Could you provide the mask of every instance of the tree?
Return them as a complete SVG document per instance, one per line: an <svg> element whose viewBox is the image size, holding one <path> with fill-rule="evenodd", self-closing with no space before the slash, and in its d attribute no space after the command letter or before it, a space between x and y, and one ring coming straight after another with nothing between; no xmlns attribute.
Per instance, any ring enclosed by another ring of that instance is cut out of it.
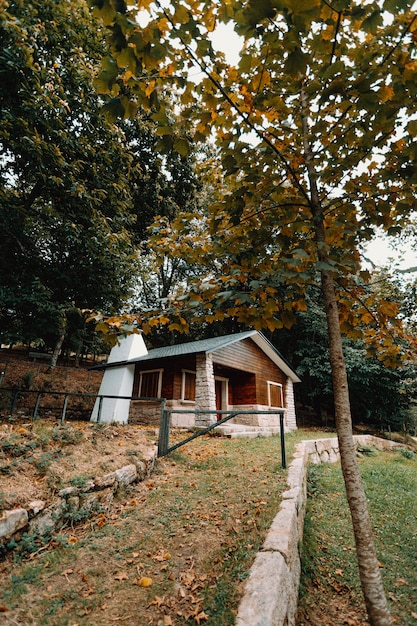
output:
<svg viewBox="0 0 417 626"><path fill-rule="evenodd" d="M132 272L132 252L127 228L131 219L128 212L130 200L128 185L131 156L125 153L119 130L104 120L101 105L93 86L94 65L105 51L97 22L93 25L86 4L81 0L71 3L50 1L44 2L12 2L2 11L1 38L2 119L0 140L2 149L0 222L2 233L0 258L2 327L3 339L32 341L54 335L53 346L66 326L65 311L75 305L79 308L97 306L112 311L124 300Z"/></svg>
<svg viewBox="0 0 417 626"><path fill-rule="evenodd" d="M368 425L381 430L414 431L413 422L410 409L415 397L415 393L409 383L415 376L415 367L411 364L406 363L396 368L387 368L378 358L378 354L370 354L362 340L343 337L343 346L349 385L349 392L353 426ZM301 420L307 419L307 424L317 423L326 425L334 423L333 394L325 316L318 289L313 287L307 295L308 310L296 313L296 323L289 329L281 329L267 334L273 344L278 345L302 379L302 385L296 386L296 400L300 407L298 415ZM372 284L381 285L380 274L374 272ZM388 282L385 276L383 282Z"/></svg>
<svg viewBox="0 0 417 626"><path fill-rule="evenodd" d="M110 315L127 307L138 269L136 245L145 238L146 228L157 214L172 217L180 204L185 208L193 199L196 187L191 160L172 151L168 154L158 154L154 122L138 111L134 118L114 122L106 119L102 111L103 102L94 88L97 64L106 52L101 22L91 19L86 0L36 0L30 3L18 0L6 4L0 18L1 131L0 194L0 298L1 340L7 342L42 343L55 350L55 358L70 328L74 309L98 309Z"/></svg>
<svg viewBox="0 0 417 626"><path fill-rule="evenodd" d="M417 66L415 45L417 17L409 0L397 0L363 3L352 0L261 0L250 0L244 3L222 2L140 2L140 9L149 12L149 22L141 27L131 19L124 1L90 0L107 25L114 58L120 69L107 83L106 90L115 98L111 106L124 109L126 87L143 107L148 104L166 145L185 152L188 143L213 135L221 152L223 170L229 178L230 192L219 205L213 218L217 250L227 254L218 276L212 276L204 296L210 296L214 309L258 326L290 325L294 310L305 308L304 287L319 272L327 323L337 428L346 488L354 528L360 573L370 624L391 624L372 538L371 527L353 444L347 379L341 331L362 335L367 341L379 335L387 363L399 358L401 350L392 339L396 307L382 301L378 309L357 299L362 292L358 280L360 258L358 252L361 241L370 239L375 228L381 226L388 233L398 232L416 205L416 74ZM239 64L230 68L214 50L209 38L218 21L232 24L243 40ZM181 141L175 137L160 96L175 83L184 121L190 124ZM191 81L189 69L193 65L202 71L198 82ZM189 301L203 300L202 294L195 290ZM359 314L364 329L354 327ZM284 288L286 301L278 300Z"/></svg>

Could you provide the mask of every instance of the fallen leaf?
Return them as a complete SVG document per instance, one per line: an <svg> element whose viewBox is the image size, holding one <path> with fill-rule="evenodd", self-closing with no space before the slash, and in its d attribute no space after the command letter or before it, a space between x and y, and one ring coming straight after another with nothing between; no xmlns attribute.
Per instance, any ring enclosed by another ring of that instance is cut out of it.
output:
<svg viewBox="0 0 417 626"><path fill-rule="evenodd" d="M3 613L8 611L9 610L8 607L0 605L0 613Z"/></svg>
<svg viewBox="0 0 417 626"><path fill-rule="evenodd" d="M68 569L64 570L61 574L61 576L66 576L70 574L73 574L73 569Z"/></svg>
<svg viewBox="0 0 417 626"><path fill-rule="evenodd" d="M164 616L163 621L163 625L166 626L173 626L173 624L172 620L170 616Z"/></svg>
<svg viewBox="0 0 417 626"><path fill-rule="evenodd" d="M336 575L343 576L343 570L339 569L336 569L335 572Z"/></svg>
<svg viewBox="0 0 417 626"><path fill-rule="evenodd" d="M127 573L125 572L120 572L114 576L114 579L120 581L124 580L128 580L129 578Z"/></svg>
<svg viewBox="0 0 417 626"><path fill-rule="evenodd" d="M198 615L194 617L194 618L198 625L199 623L200 625L201 621L206 621L210 618L209 617L204 611L201 611Z"/></svg>

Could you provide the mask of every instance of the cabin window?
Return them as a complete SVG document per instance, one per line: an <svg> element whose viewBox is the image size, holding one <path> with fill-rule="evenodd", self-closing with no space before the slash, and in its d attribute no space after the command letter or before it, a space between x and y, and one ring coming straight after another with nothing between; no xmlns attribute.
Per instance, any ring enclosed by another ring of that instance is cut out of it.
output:
<svg viewBox="0 0 417 626"><path fill-rule="evenodd" d="M183 370L182 375L182 388L181 399L185 401L195 401L196 377L196 373L192 371L187 370Z"/></svg>
<svg viewBox="0 0 417 626"><path fill-rule="evenodd" d="M284 408L283 399L283 391L282 384L274 382L268 381L268 399L270 407L279 408Z"/></svg>
<svg viewBox="0 0 417 626"><path fill-rule="evenodd" d="M156 370L146 371L140 372L139 396L145 398L157 398L161 397L162 381L162 374L163 370Z"/></svg>

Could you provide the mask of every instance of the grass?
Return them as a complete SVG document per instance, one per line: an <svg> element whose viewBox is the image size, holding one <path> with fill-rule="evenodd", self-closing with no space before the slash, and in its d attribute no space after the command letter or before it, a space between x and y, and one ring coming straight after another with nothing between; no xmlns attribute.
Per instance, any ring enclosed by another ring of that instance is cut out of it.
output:
<svg viewBox="0 0 417 626"><path fill-rule="evenodd" d="M359 460L373 526L374 538L383 579L395 623L410 626L417 624L417 584L416 561L417 535L417 455L398 452L376 452ZM362 598L349 511L345 496L340 464L312 466L310 473L310 495L306 520L303 553L303 573L301 583L300 618L298 624L321 623L308 620L307 616L320 613L329 615L329 606L332 601L340 605L343 595L349 608L355 607L357 616L364 620L365 613ZM328 623L335 623L328 617Z"/></svg>
<svg viewBox="0 0 417 626"><path fill-rule="evenodd" d="M250 567L279 508L281 492L286 488L286 471L281 468L279 437L251 439L230 439L206 437L194 441L158 462L156 470L149 479L129 489L117 499L111 513L98 515L62 531L53 539L48 549L28 556L29 561L21 563L11 556L4 572L0 603L9 609L6 614L23 626L63 625L112 624L123 618L124 623L153 624L228 626L234 624L237 608ZM298 431L287 437L287 455L289 460L297 442L309 436L317 438L318 434ZM150 587L141 587L139 583L144 577L152 580Z"/></svg>

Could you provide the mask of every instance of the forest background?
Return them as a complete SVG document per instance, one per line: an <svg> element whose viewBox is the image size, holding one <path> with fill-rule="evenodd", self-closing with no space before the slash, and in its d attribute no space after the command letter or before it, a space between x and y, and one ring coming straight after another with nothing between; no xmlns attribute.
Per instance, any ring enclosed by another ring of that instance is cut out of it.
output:
<svg viewBox="0 0 417 626"><path fill-rule="evenodd" d="M207 226L212 205L227 192L228 180L217 149L211 141L198 141L190 151L179 135L166 150L166 129L145 109L116 111L113 100L97 93L116 71L107 46L102 20L95 18L84 0L69 3L50 0L27 3L20 1L2 4L0 31L1 114L0 295L0 342L8 346L23 346L75 358L109 351L105 339L110 324L98 324L92 310L113 321L118 331L131 330L135 317L146 334L148 348L247 329L247 323L232 315L210 320L205 309L177 309L190 286L219 270L214 259L191 253L213 237ZM344 341L354 422L414 431L416 427L417 380L414 362L408 358L387 369L384 357L376 351L372 356L361 338L346 337ZM292 364L304 381L297 391L297 401L319 420L332 413L333 397L327 342L326 323L319 291L313 283L307 290L308 307L290 311L281 327L262 330ZM415 335L416 274L399 271L398 257L381 268L366 261L367 247L360 249L369 274L366 290L384 297L409 334ZM393 228L398 248L415 245L415 225ZM171 116L176 117L175 100L172 95ZM104 58L104 77L97 69Z"/></svg>

